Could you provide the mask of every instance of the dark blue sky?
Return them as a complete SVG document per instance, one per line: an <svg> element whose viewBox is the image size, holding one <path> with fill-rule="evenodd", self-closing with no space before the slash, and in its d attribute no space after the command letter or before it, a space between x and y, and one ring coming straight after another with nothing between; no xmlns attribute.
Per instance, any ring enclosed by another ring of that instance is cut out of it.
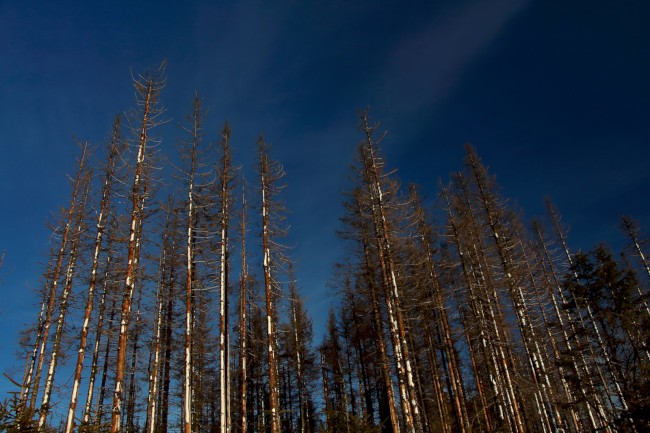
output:
<svg viewBox="0 0 650 433"><path fill-rule="evenodd" d="M13 371L18 330L35 319L37 300L33 293L42 272L50 235L45 226L51 214L70 199L66 173L72 173L77 150L72 138L103 144L115 114L133 105L130 70L139 72L166 57L168 85L161 96L170 122L156 133L164 138L176 136L176 125L189 109L195 89L203 96L208 112L208 131L214 138L226 118L231 124L237 162L249 166L254 162L255 137L263 132L287 172L285 199L288 208L298 275L319 335L330 302L327 284L334 262L341 259L342 247L334 235L342 209L340 204L358 137L355 109L370 106L372 115L389 131L384 153L405 183L415 181L434 197L438 180L462 166L462 144L472 141L504 191L531 216L543 214L543 195L550 195L563 212L574 247L587 249L602 239L617 243L619 215L628 212L650 232L650 29L649 2L496 0L429 2L341 1L243 1L233 2L0 2L0 250L7 253L0 275L0 371ZM167 154L175 154L175 138L162 141ZM0 391L7 388L3 377Z"/></svg>

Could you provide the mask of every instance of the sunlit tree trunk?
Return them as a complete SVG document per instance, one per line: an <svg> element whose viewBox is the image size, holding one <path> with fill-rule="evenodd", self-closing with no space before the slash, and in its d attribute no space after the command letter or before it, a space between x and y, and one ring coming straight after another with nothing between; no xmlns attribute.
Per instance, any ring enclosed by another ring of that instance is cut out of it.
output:
<svg viewBox="0 0 650 433"><path fill-rule="evenodd" d="M187 223L185 277L185 317L184 340L183 407L184 433L191 433L193 424L192 415L193 390L192 371L193 367L192 356L193 307L195 277L194 272L195 267L194 258L194 238L196 229L195 176L197 160L197 150L199 143L201 126L200 100L196 95L193 104L193 111L188 130L190 137L187 143L187 150L184 157L188 159L189 167L186 174L188 182L187 197Z"/></svg>
<svg viewBox="0 0 650 433"><path fill-rule="evenodd" d="M131 197L132 208L129 239L127 253L127 263L125 273L124 294L122 304L117 357L110 432L116 433L120 430L122 410L125 367L132 301L135 288L136 268L138 248L141 241L139 237L143 211L143 204L146 199L144 192L144 181L148 152L147 148L150 128L156 124L156 120L161 111L158 107L158 96L163 84L163 79L152 77L142 77L134 83L138 98L138 104L142 114L138 140L138 148Z"/></svg>
<svg viewBox="0 0 650 433"><path fill-rule="evenodd" d="M294 353L296 369L295 374L296 375L298 399L298 414L300 425L300 433L306 433L307 425L304 394L305 394L304 371L303 359L304 359L302 336L304 332L303 327L307 325L303 323L300 316L302 305L295 286L295 279L291 271L289 276L290 280L290 313L291 329L295 346L295 353Z"/></svg>
<svg viewBox="0 0 650 433"><path fill-rule="evenodd" d="M140 284L137 290L137 295L135 320L132 327L131 365L129 371L129 378L128 397L126 406L125 429L128 433L135 433L135 415L137 394L136 383L136 370L138 359L139 350L140 348L139 343L142 325L141 320L142 287Z"/></svg>
<svg viewBox="0 0 650 433"><path fill-rule="evenodd" d="M372 202L373 220L383 284L385 291L385 299L390 332L393 345L393 350L398 373L398 381L402 405L401 406L407 432L421 432L422 428L419 405L417 399L411 359L405 333L404 320L402 316L400 296L394 261L391 250L391 243L382 188L380 181L380 174L375 153L376 142L372 135L379 125L370 125L368 114L365 112L361 114L361 130L365 135L362 147L362 156L367 178L367 185Z"/></svg>
<svg viewBox="0 0 650 433"><path fill-rule="evenodd" d="M66 423L65 433L71 433L74 426L74 419L86 350L89 329L91 316L93 309L94 295L97 278L97 273L104 232L111 202L112 186L115 173L115 168L119 154L121 151L120 120L118 116L114 123L112 137L108 152L109 152L106 168L106 173L104 181L99 209L99 213L97 217L95 243L90 273L90 280L88 288L87 298L80 338L78 354L75 369L73 386Z"/></svg>
<svg viewBox="0 0 650 433"><path fill-rule="evenodd" d="M430 288L428 294L434 301L433 310L435 315L436 331L437 340L442 348L442 366L448 378L448 385L458 426L459 432L466 433L470 428L466 406L465 393L457 356L441 287L431 245L433 244L433 231L431 227L426 221L426 214L416 190L412 187L410 200L412 204L417 224L417 233L425 259L425 266L429 279Z"/></svg>
<svg viewBox="0 0 650 433"><path fill-rule="evenodd" d="M374 281L375 281L370 252L370 236L368 224L361 220L362 214L362 208L360 192L357 189L354 199L356 203L361 233L360 240L362 244L363 254L363 261L364 275L367 282L371 303L373 328L380 354L380 361L382 376L388 404L391 425L393 433L400 433L400 424L389 361L383 324L377 290Z"/></svg>
<svg viewBox="0 0 650 433"><path fill-rule="evenodd" d="M471 146L467 146L467 163L470 169L479 192L479 197L485 212L485 215L501 266L503 274L510 296L515 316L522 336L523 344L533 380L536 386L535 395L537 410L541 423L547 431L553 428L555 418L551 412L551 405L548 393L548 380L542 354L536 342L538 341L535 330L532 325L526 297L512 257L512 252L516 246L505 231L498 215L500 211L493 193L490 189L490 183L486 170ZM523 430L523 424L518 426Z"/></svg>
<svg viewBox="0 0 650 433"><path fill-rule="evenodd" d="M279 395L277 372L278 372L276 323L276 295L274 291L275 283L272 274L270 224L269 218L271 210L271 196L277 181L284 173L278 166L273 164L270 160L266 143L260 137L259 142L260 173L262 201L262 237L264 281L266 304L267 350L270 404L270 415L271 433L281 433Z"/></svg>
<svg viewBox="0 0 650 433"><path fill-rule="evenodd" d="M89 196L90 190L91 173L87 170L82 177L83 191L82 196L74 223L75 229L72 235L64 285L59 302L59 314L57 320L49 367L47 373L39 417L39 428L44 428L50 409L50 402L59 355L61 348L61 344L64 332L64 327L73 286L73 282L76 272L76 264L80 248L81 235L84 228L84 221L87 211L85 208Z"/></svg>
<svg viewBox="0 0 650 433"><path fill-rule="evenodd" d="M47 305L41 337L38 359L35 370L34 379L31 383L31 395L29 407L34 408L38 394L42 370L45 360L46 350L58 291L58 284L63 266L63 262L69 239L71 229L74 223L74 219L78 204L78 196L86 167L87 147L84 143L79 161L77 174L74 181L72 195L69 208L67 210L67 215L61 235L61 243L56 258L55 263L50 276L50 281Z"/></svg>
<svg viewBox="0 0 650 433"><path fill-rule="evenodd" d="M27 356L25 370L20 395L20 401L19 410L22 411L26 409L28 397L32 386L32 382L38 356L38 352L43 337L44 323L45 315L48 303L48 287L50 283L49 279L52 273L53 262L55 258L54 250L50 256L50 262L44 275L45 283L42 289L42 297L41 310L39 314L37 326L35 330L36 334L32 352Z"/></svg>
<svg viewBox="0 0 650 433"><path fill-rule="evenodd" d="M230 411L230 386L229 367L230 361L229 348L230 344L229 327L229 274L230 270L229 249L229 225L232 199L231 194L232 184L234 179L230 147L230 129L226 123L221 134L222 138L220 145L221 157L218 170L220 197L220 213L219 217L220 239L219 265L220 285L220 305L219 328L220 360L219 374L220 382L220 433L229 433L231 428Z"/></svg>
<svg viewBox="0 0 650 433"><path fill-rule="evenodd" d="M246 244L246 202L245 191L242 191L241 215L240 219L241 253L241 266L239 310L240 368L240 433L247 433L247 429L248 421L247 417L248 405L248 388L247 384L248 378L248 322L247 311L248 289L248 270Z"/></svg>

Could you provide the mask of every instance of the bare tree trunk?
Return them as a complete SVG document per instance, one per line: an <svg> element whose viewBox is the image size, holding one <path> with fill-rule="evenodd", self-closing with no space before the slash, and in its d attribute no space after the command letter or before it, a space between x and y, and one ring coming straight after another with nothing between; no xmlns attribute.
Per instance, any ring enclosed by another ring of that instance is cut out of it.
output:
<svg viewBox="0 0 650 433"><path fill-rule="evenodd" d="M380 265L386 294L385 298L390 331L398 374L398 381L402 405L402 410L408 432L422 432L422 427L409 350L406 339L404 321L402 316L400 295L391 248L388 224L385 213L385 205L374 148L376 144L372 135L379 125L371 126L367 113L361 113L361 129L365 134L365 142L362 148L365 169L368 177L368 187L372 201L374 226Z"/></svg>
<svg viewBox="0 0 650 433"><path fill-rule="evenodd" d="M68 261L65 278L65 282L59 303L59 312L50 361L49 369L47 373L39 417L39 428L43 430L50 410L50 401L59 354L61 343L63 337L65 321L74 277L76 269L76 262L80 247L79 243L83 229L83 223L86 213L86 208L90 187L91 174L88 170L84 175L83 181L83 196L76 216L75 225L76 229L72 236Z"/></svg>
<svg viewBox="0 0 650 433"><path fill-rule="evenodd" d="M298 410L300 422L300 433L306 433L306 420L304 406L304 368L302 362L302 354L301 327L302 324L298 321L297 309L298 297L295 286L295 279L291 270L290 273L290 310L293 332L294 343L296 348L295 353L296 370L298 401Z"/></svg>
<svg viewBox="0 0 650 433"><path fill-rule="evenodd" d="M196 228L196 213L194 192L195 186L195 175L197 160L197 151L201 126L200 100L196 94L193 104L193 111L190 123L190 136L188 154L184 156L189 159L189 170L186 174L188 182L187 217L186 258L185 303L184 363L183 413L184 426L183 431L187 433L192 433L192 401L193 397L192 380L192 342L193 322L192 318L193 308L193 294L195 279L194 272L194 239Z"/></svg>
<svg viewBox="0 0 650 433"><path fill-rule="evenodd" d="M437 323L436 332L438 342L442 347L441 354L442 362L448 381L448 388L450 392L459 431L465 433L470 429L465 400L465 395L456 353L441 288L431 246L432 242L432 229L426 222L426 215L416 188L411 188L411 199L418 224L418 234L425 256L426 267L431 286L428 294L434 301L433 313Z"/></svg>
<svg viewBox="0 0 650 433"><path fill-rule="evenodd" d="M82 327L80 335L80 340L73 385L66 424L65 433L71 433L74 426L74 417L77 403L78 395L87 343L87 339L93 306L94 295L97 278L97 272L103 237L110 206L111 200L113 178L115 171L115 167L120 151L120 120L118 116L114 122L112 138L110 145L105 178L103 187L99 213L97 219L96 228L95 247L92 260L86 305Z"/></svg>
<svg viewBox="0 0 650 433"><path fill-rule="evenodd" d="M139 236L143 210L143 204L147 197L143 193L144 173L147 154L148 133L150 128L155 124L156 117L161 112L157 109L158 95L163 85L162 78L142 78L142 81L135 81L135 85L142 111L142 120L139 135L139 142L132 190L131 199L132 206L131 219L124 292L122 304L114 391L112 409L110 433L116 433L120 430L123 395L123 384L132 301L135 287L136 270L135 266L138 260L135 254L140 252L138 246L141 240Z"/></svg>
<svg viewBox="0 0 650 433"><path fill-rule="evenodd" d="M280 411L277 372L278 366L276 349L277 345L277 337L275 328L276 318L276 297L273 291L274 282L272 278L271 261L271 249L269 220L270 208L270 195L273 182L277 177L272 176L267 147L261 136L259 140L260 164L261 192L262 196L262 240L264 281L266 304L267 346L267 353L269 376L270 410L271 433L280 433L281 429L280 420Z"/></svg>
<svg viewBox="0 0 650 433"><path fill-rule="evenodd" d="M109 236L109 243L107 249L107 254L102 287L102 291L96 327L95 340L93 346L93 354L88 381L88 387L86 396L86 400L82 422L86 426L90 421L96 376L98 368L99 353L102 334L107 331L104 328L104 320L106 305L106 300L109 288L109 278L111 267L112 256L111 243L111 239Z"/></svg>
<svg viewBox="0 0 650 433"><path fill-rule="evenodd" d="M167 215L164 229L158 276L158 281L156 297L156 303L157 307L154 321L154 325L152 347L150 356L149 377L149 385L147 403L147 413L145 427L146 433L155 433L157 424L157 405L159 394L159 373L161 369L160 360L161 345L163 326L163 318L165 299L165 294L170 292L167 285L168 252L170 248L170 229L170 220L173 209L170 201L167 208Z"/></svg>
<svg viewBox="0 0 650 433"><path fill-rule="evenodd" d="M552 304L556 319L558 323L564 345L568 350L572 351L571 343L565 322L566 318L563 310L561 310L555 292L555 288L561 291L554 271L551 258L539 222L533 221L533 229L537 237L536 247L542 262L542 271L548 287L548 294ZM558 365L558 370L563 389L568 402L571 419L575 431L580 431L582 424L577 413L575 412L573 400L573 393L566 379L566 373L563 365ZM560 361L560 355L555 338L551 333L550 324L546 323L546 327L549 334L549 341L551 341L557 363ZM578 382L582 384L582 378L583 374L580 367L576 364L575 359L571 359L571 368L578 378ZM588 411L592 429L596 429L595 419L592 414L592 410L589 404L585 409ZM581 385L579 393L586 394ZM546 266L551 267L549 271Z"/></svg>
<svg viewBox="0 0 650 433"><path fill-rule="evenodd" d="M133 344L131 350L131 362L129 376L129 387L128 398L126 408L125 426L128 433L135 433L135 414L137 393L136 384L136 370L138 357L141 322L140 324L141 313L142 287L140 284L137 291L137 304L135 320L133 324Z"/></svg>
<svg viewBox="0 0 650 433"><path fill-rule="evenodd" d="M168 428L169 401L171 373L172 335L172 331L174 324L174 319L175 275L175 263L177 254L176 249L176 240L174 234L176 233L178 223L176 214L174 213L172 221L172 227L171 231L172 235L170 258L171 262L169 273L168 290L167 295L166 316L164 322L165 326L164 345L164 353L162 365L160 407L159 425L155 427L156 431L167 432Z"/></svg>
<svg viewBox="0 0 650 433"><path fill-rule="evenodd" d="M240 406L241 416L240 433L247 433L247 427L248 421L247 417L248 403L247 393L248 391L247 382L248 356L247 333L248 327L247 308L248 286L248 269L246 251L246 203L245 192L243 189L242 194L241 217L241 268L240 291L240 321L239 325L240 351L240 374L241 386L240 391L241 395Z"/></svg>
<svg viewBox="0 0 650 433"><path fill-rule="evenodd" d="M373 312L373 326L376 336L376 341L379 347L381 364L382 375L387 395L391 425L394 433L400 433L400 424L390 367L385 339L384 331L379 302L377 297L372 270L370 254L370 240L366 225L361 223L361 240L363 245L366 279L368 283L368 290L370 294L371 304ZM356 196L358 214L361 215L361 209L360 196Z"/></svg>
<svg viewBox="0 0 650 433"><path fill-rule="evenodd" d="M48 304L46 308L38 360L35 371L34 380L32 385L30 403L29 407L33 408L35 405L40 383L42 369L45 359L45 351L48 340L52 317L54 310L58 284L63 264L63 261L66 250L71 227L74 223L73 219L76 211L79 188L81 184L86 162L87 144L83 144L78 166L78 171L74 183L71 201L68 209L66 221L61 236L61 242L54 267L53 268L50 283L50 288L48 296Z"/></svg>
<svg viewBox="0 0 650 433"><path fill-rule="evenodd" d="M487 173L472 148L467 146L468 162L480 194L480 198L501 265L508 289L517 321L523 340L523 344L531 372L531 376L537 388L535 394L540 394L536 400L537 409L541 424L550 429L554 419L550 409L550 399L548 395L547 376L539 347L535 344L537 340L535 330L531 323L528 306L521 285L515 279L516 270L510 255L514 245L508 245L508 235L503 232L497 215L499 211L494 197L488 189ZM519 424L519 428L523 429L523 425Z"/></svg>
<svg viewBox="0 0 650 433"><path fill-rule="evenodd" d="M21 411L25 409L27 404L27 400L31 389L32 389L32 382L38 356L38 351L42 341L45 315L48 303L48 288L52 271L53 262L55 258L53 250L47 270L45 274L45 283L42 289L42 302L36 330L36 336L31 354L27 356L20 396L20 403L19 407Z"/></svg>
<svg viewBox="0 0 650 433"><path fill-rule="evenodd" d="M109 325L108 336L104 352L104 359L102 369L102 375L100 383L96 414L96 423L101 425L105 404L106 384L108 376L108 369L110 357L111 342L112 340L114 323L117 312L117 301L115 297L112 299L109 320Z"/></svg>
<svg viewBox="0 0 650 433"><path fill-rule="evenodd" d="M220 193L220 205L221 209L219 222L220 230L220 316L219 325L220 343L220 433L229 433L231 425L229 404L230 390L229 365L230 361L229 348L229 310L228 306L229 290L229 229L231 194L231 185L233 180L230 147L230 129L226 123L222 132L220 169L218 169Z"/></svg>

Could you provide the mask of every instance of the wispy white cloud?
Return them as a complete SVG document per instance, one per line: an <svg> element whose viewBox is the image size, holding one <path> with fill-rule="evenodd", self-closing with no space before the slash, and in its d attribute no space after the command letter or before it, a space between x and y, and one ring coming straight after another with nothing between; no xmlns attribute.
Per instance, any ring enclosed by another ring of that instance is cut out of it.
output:
<svg viewBox="0 0 650 433"><path fill-rule="evenodd" d="M530 0L482 0L456 7L442 15L436 15L426 28L398 42L389 55L383 73L380 77L384 102L394 106L394 101L400 105L394 109L412 111L424 104L433 105L441 102L457 84L463 73L500 34L517 14L523 10Z"/></svg>

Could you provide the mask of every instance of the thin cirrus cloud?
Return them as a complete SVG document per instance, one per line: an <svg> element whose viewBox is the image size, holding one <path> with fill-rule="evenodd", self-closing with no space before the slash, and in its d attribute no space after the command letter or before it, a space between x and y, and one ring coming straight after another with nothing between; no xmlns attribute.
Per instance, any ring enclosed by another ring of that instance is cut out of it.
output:
<svg viewBox="0 0 650 433"><path fill-rule="evenodd" d="M463 73L500 34L505 27L529 4L530 0L484 0L461 7L457 7L443 15L434 17L426 28L396 44L389 55L384 74L380 78L386 97L394 107L394 101L399 101L398 109L402 111L414 111L423 106L440 104L461 78Z"/></svg>

